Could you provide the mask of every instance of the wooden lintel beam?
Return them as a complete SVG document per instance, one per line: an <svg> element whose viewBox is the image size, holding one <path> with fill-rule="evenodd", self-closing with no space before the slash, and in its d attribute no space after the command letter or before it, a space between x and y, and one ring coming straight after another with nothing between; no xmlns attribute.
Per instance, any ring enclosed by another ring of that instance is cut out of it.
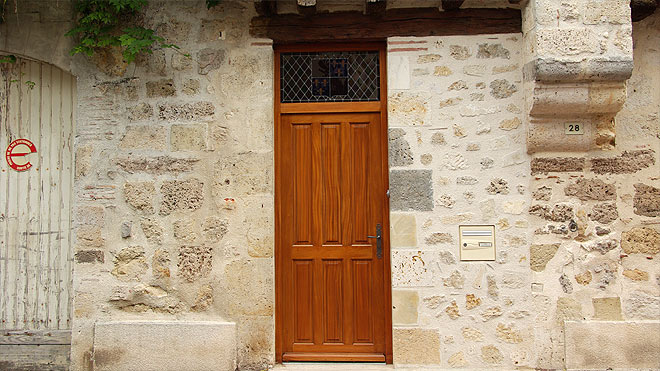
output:
<svg viewBox="0 0 660 371"><path fill-rule="evenodd" d="M256 12L260 16L267 16L265 17L271 16L277 14L277 1L273 0L255 0L254 4Z"/></svg>
<svg viewBox="0 0 660 371"><path fill-rule="evenodd" d="M365 13L369 15L376 14L383 14L386 10L387 5L386 0L366 0L366 2Z"/></svg>
<svg viewBox="0 0 660 371"><path fill-rule="evenodd" d="M286 43L349 40L381 40L394 36L437 36L512 33L521 32L521 11L516 9L497 9L481 8L459 9L446 13L436 8L399 8L388 10L381 14L365 14L358 12L319 13L307 17L294 14L285 14L268 17L262 16L255 17L251 20L250 33L253 37L271 39L277 43Z"/></svg>
<svg viewBox="0 0 660 371"><path fill-rule="evenodd" d="M441 1L443 10L448 11L459 9L462 4L463 4L464 0L443 0Z"/></svg>

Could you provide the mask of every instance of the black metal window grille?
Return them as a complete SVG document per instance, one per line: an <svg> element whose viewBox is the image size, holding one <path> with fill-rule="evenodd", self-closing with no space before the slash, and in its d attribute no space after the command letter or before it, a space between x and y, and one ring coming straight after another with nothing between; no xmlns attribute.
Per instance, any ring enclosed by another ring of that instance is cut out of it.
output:
<svg viewBox="0 0 660 371"><path fill-rule="evenodd" d="M380 97L380 76L379 51L335 51L333 52L296 52L284 53L280 54L281 103L330 102L345 102L378 101Z"/></svg>

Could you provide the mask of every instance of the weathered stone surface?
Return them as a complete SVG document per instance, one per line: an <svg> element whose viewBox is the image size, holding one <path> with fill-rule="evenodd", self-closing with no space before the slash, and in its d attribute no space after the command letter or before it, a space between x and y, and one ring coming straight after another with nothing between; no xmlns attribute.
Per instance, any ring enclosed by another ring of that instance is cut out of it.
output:
<svg viewBox="0 0 660 371"><path fill-rule="evenodd" d="M177 265L178 271L178 275L190 283L208 275L212 269L213 261L213 248L210 246L200 245L202 246L182 246L179 248Z"/></svg>
<svg viewBox="0 0 660 371"><path fill-rule="evenodd" d="M424 165L429 165L432 163L433 157L430 153L425 153L420 156L420 162Z"/></svg>
<svg viewBox="0 0 660 371"><path fill-rule="evenodd" d="M228 233L229 219L222 219L218 217L212 216L206 218L202 225L202 233L206 240L210 242L216 242L221 240Z"/></svg>
<svg viewBox="0 0 660 371"><path fill-rule="evenodd" d="M199 51L197 56L198 68L198 73L201 75L205 75L214 70L217 70L223 64L225 57L225 51L220 49L205 48Z"/></svg>
<svg viewBox="0 0 660 371"><path fill-rule="evenodd" d="M595 229L596 235L599 236L603 236L608 234L611 233L611 230L606 228L603 228L599 226L596 226Z"/></svg>
<svg viewBox="0 0 660 371"><path fill-rule="evenodd" d="M472 185L478 183L478 178L473 176L461 176L456 179L456 184L461 185Z"/></svg>
<svg viewBox="0 0 660 371"><path fill-rule="evenodd" d="M130 174L142 172L154 174L171 173L177 174L184 172L192 171L194 164L200 160L196 158L178 158L167 156L160 156L156 157L149 157L145 158L135 157L119 158L115 160L115 163L123 170Z"/></svg>
<svg viewBox="0 0 660 371"><path fill-rule="evenodd" d="M660 188L657 188L643 184L639 183L634 185L635 193L633 200L634 204L634 214L651 217L656 217L660 216Z"/></svg>
<svg viewBox="0 0 660 371"><path fill-rule="evenodd" d="M487 287L488 297L492 299L497 300L499 297L499 292L497 282L494 276L488 274L487 279Z"/></svg>
<svg viewBox="0 0 660 371"><path fill-rule="evenodd" d="M390 173L390 191L391 193L390 204L393 211L406 211L410 210L423 211L429 211L433 210L432 170L392 170Z"/></svg>
<svg viewBox="0 0 660 371"><path fill-rule="evenodd" d="M590 219L598 222L604 224L608 224L616 220L619 216L617 208L615 203L602 203L594 205L589 215Z"/></svg>
<svg viewBox="0 0 660 371"><path fill-rule="evenodd" d="M102 231L100 226L95 226L86 225L80 226L76 229L76 243L78 248L100 248L105 246L105 240L102 235Z"/></svg>
<svg viewBox="0 0 660 371"><path fill-rule="evenodd" d="M233 156L224 157L217 162L214 167L214 195L219 198L232 197L245 194L250 195L264 193L272 193L273 153L244 152Z"/></svg>
<svg viewBox="0 0 660 371"><path fill-rule="evenodd" d="M619 245L617 241L611 239L607 239L605 240L596 241L587 245L587 248L591 251L597 251L601 253L602 254L604 254L618 247Z"/></svg>
<svg viewBox="0 0 660 371"><path fill-rule="evenodd" d="M156 97L165 97L176 96L176 88L172 79L162 79L157 81L150 81L146 83L146 87L147 97L153 98Z"/></svg>
<svg viewBox="0 0 660 371"><path fill-rule="evenodd" d="M552 195L552 188L545 186L543 186L538 188L534 191L532 193L532 198L536 200L538 200L549 201Z"/></svg>
<svg viewBox="0 0 660 371"><path fill-rule="evenodd" d="M197 41L205 43L206 42L216 42L219 40L223 39L223 35L226 31L224 30L225 24L222 20L216 19L202 19L200 23L200 27L198 36Z"/></svg>
<svg viewBox="0 0 660 371"><path fill-rule="evenodd" d="M411 165L413 162L413 155L408 142L405 138L405 131L402 129L396 128L398 129L389 129L388 142L389 166L402 166Z"/></svg>
<svg viewBox="0 0 660 371"><path fill-rule="evenodd" d="M493 178L490 183L486 188L486 192L493 195L498 194L508 194L509 192L508 182L505 180L501 178Z"/></svg>
<svg viewBox="0 0 660 371"><path fill-rule="evenodd" d="M481 299L477 297L473 294L466 294L466 309L469 310L473 309L481 305L482 301Z"/></svg>
<svg viewBox="0 0 660 371"><path fill-rule="evenodd" d="M501 364L504 358L500 350L496 347L492 345L488 345L481 348L481 357L483 361L489 364L493 365L497 365Z"/></svg>
<svg viewBox="0 0 660 371"><path fill-rule="evenodd" d="M170 261L171 263L169 252L165 250L159 249L154 252L152 260L152 274L156 279L163 278L169 278L171 274L170 271Z"/></svg>
<svg viewBox="0 0 660 371"><path fill-rule="evenodd" d="M248 260L234 261L225 267L224 275L226 282L223 283L220 290L215 293L216 298L216 302L223 304L218 308L230 315L267 316L272 316L274 307L273 275L274 277L272 261L265 259L254 259Z"/></svg>
<svg viewBox="0 0 660 371"><path fill-rule="evenodd" d="M133 246L122 249L113 258L114 268L111 273L118 278L124 280L137 280L145 273L148 268L145 257L145 253L143 248L139 246Z"/></svg>
<svg viewBox="0 0 660 371"><path fill-rule="evenodd" d="M494 165L494 161L493 159L489 157L485 157L480 160L481 169L483 170L492 168Z"/></svg>
<svg viewBox="0 0 660 371"><path fill-rule="evenodd" d="M207 149L207 124L185 124L183 125L171 125L170 142L172 151L203 151Z"/></svg>
<svg viewBox="0 0 660 371"><path fill-rule="evenodd" d="M533 271L540 272L544 270L547 264L554 256L559 248L559 244L537 244L530 246L530 267Z"/></svg>
<svg viewBox="0 0 660 371"><path fill-rule="evenodd" d="M620 156L605 158L595 158L591 160L591 171L597 174L626 174L633 173L646 168L655 164L655 151L648 149L647 150L625 151Z"/></svg>
<svg viewBox="0 0 660 371"><path fill-rule="evenodd" d="M149 104L143 102L127 109L128 117L129 121L140 121L148 119L152 117L154 113L153 107Z"/></svg>
<svg viewBox="0 0 660 371"><path fill-rule="evenodd" d="M431 245L435 245L449 243L453 243L453 238L451 234L449 233L439 232L435 232L428 236L427 236L425 240L426 244Z"/></svg>
<svg viewBox="0 0 660 371"><path fill-rule="evenodd" d="M587 271L582 273L575 275L575 279L578 284L585 286L589 284L592 280L592 275L590 271Z"/></svg>
<svg viewBox="0 0 660 371"><path fill-rule="evenodd" d="M417 58L417 63L420 64L431 63L439 61L442 59L442 56L438 54L422 54L424 55L419 55Z"/></svg>
<svg viewBox="0 0 660 371"><path fill-rule="evenodd" d="M570 321L579 320L583 319L582 314L582 309L580 304L574 299L570 297L561 297L557 299L556 308L556 320L558 325L562 328L564 327L564 321Z"/></svg>
<svg viewBox="0 0 660 371"><path fill-rule="evenodd" d="M472 55L468 47L457 45L451 45L450 48L450 56L455 59L458 60L465 60L472 56Z"/></svg>
<svg viewBox="0 0 660 371"><path fill-rule="evenodd" d="M445 311L447 315L448 315L450 319L454 320L458 319L461 315L458 307L456 303L456 301L452 301L450 305L445 308Z"/></svg>
<svg viewBox="0 0 660 371"><path fill-rule="evenodd" d="M511 97L514 93L518 91L518 87L514 84L509 82L508 80L502 79L498 79L493 81L489 85L491 89L490 93L494 98L499 99L503 99Z"/></svg>
<svg viewBox="0 0 660 371"><path fill-rule="evenodd" d="M496 330L496 335L498 339L504 342L514 344L523 343L523 337L520 331L516 330L514 325L506 325L502 323L498 323Z"/></svg>
<svg viewBox="0 0 660 371"><path fill-rule="evenodd" d="M501 307L497 306L493 306L488 308L481 312L481 316L483 321L485 322L490 320L494 318L500 317L503 313Z"/></svg>
<svg viewBox="0 0 660 371"><path fill-rule="evenodd" d="M173 223L172 233L175 239L181 242L185 242L190 243L194 242L199 236L198 230L198 226L195 220L187 218L185 219L178 220Z"/></svg>
<svg viewBox="0 0 660 371"><path fill-rule="evenodd" d="M516 64L508 64L510 65L498 66L494 66L492 69L492 74L494 75L503 73L512 72L518 70L519 66Z"/></svg>
<svg viewBox="0 0 660 371"><path fill-rule="evenodd" d="M211 102L197 102L196 103L174 104L160 104L158 107L158 117L163 120L172 121L189 120L197 120L206 118L213 115L215 111L215 108Z"/></svg>
<svg viewBox="0 0 660 371"><path fill-rule="evenodd" d="M467 90L468 88L467 84L466 82L462 80L457 80L459 81L456 81L449 86L448 89L450 91L455 90L453 91Z"/></svg>
<svg viewBox="0 0 660 371"><path fill-rule="evenodd" d="M123 222L120 227L120 230L121 238L125 239L131 237L132 231L132 223L130 222Z"/></svg>
<svg viewBox="0 0 660 371"><path fill-rule="evenodd" d="M435 132L432 136L431 139L431 143L435 145L444 145L447 143L443 134L439 132Z"/></svg>
<svg viewBox="0 0 660 371"><path fill-rule="evenodd" d="M191 96L199 93L200 89L200 81L195 79L188 79L183 82L183 85L181 91L185 94Z"/></svg>
<svg viewBox="0 0 660 371"><path fill-rule="evenodd" d="M394 364L440 364L440 338L438 332L434 330L429 330L416 328L404 329L395 328L393 331L393 342Z"/></svg>
<svg viewBox="0 0 660 371"><path fill-rule="evenodd" d="M454 270L448 278L444 278L443 281L444 286L449 287L457 288L458 289L463 288L465 280L465 278L459 271L455 270Z"/></svg>
<svg viewBox="0 0 660 371"><path fill-rule="evenodd" d="M463 367L468 365L468 363L462 351L458 351L460 352L455 353L451 356L449 358L447 362L451 367L458 368Z"/></svg>
<svg viewBox="0 0 660 371"><path fill-rule="evenodd" d="M140 221L141 228L147 240L151 244L158 244L162 243L163 234L163 230L162 226L158 220L151 218L142 218Z"/></svg>
<svg viewBox="0 0 660 371"><path fill-rule="evenodd" d="M631 319L641 319L658 320L658 313L660 313L660 297L654 294L640 290L636 290L631 292L627 300L625 300L625 308L626 318Z"/></svg>
<svg viewBox="0 0 660 371"><path fill-rule="evenodd" d="M528 211L530 215L535 215L542 218L546 220L558 222L564 222L570 220L573 216L573 206L566 204L558 204L553 207L546 205L532 205Z"/></svg>
<svg viewBox="0 0 660 371"><path fill-rule="evenodd" d="M118 77L124 76L128 63L124 61L122 53L119 47L108 46L108 47L96 49L94 54L92 55L91 59L98 69L109 76Z"/></svg>
<svg viewBox="0 0 660 371"><path fill-rule="evenodd" d="M649 279L649 274L648 272L637 269L629 270L631 269L627 269L622 272L624 276L634 281L648 281Z"/></svg>
<svg viewBox="0 0 660 371"><path fill-rule="evenodd" d="M576 197L583 201L590 200L598 200L602 201L607 200L616 200L616 188L615 184L610 184L606 183L600 179L587 179L581 178L574 183L567 186L564 191L566 195Z"/></svg>
<svg viewBox="0 0 660 371"><path fill-rule="evenodd" d="M175 52L172 56L171 60L171 64L173 69L179 71L191 70L193 61L191 57L184 55L181 53L177 53Z"/></svg>
<svg viewBox="0 0 660 371"><path fill-rule="evenodd" d="M572 283L569 278L566 274L562 274L559 278L559 282L561 287L562 287L563 292L569 294L573 292L573 288Z"/></svg>
<svg viewBox="0 0 660 371"><path fill-rule="evenodd" d="M75 261L78 263L104 263L105 258L104 257L104 252L100 250L80 250L75 253Z"/></svg>
<svg viewBox="0 0 660 371"><path fill-rule="evenodd" d="M393 324L408 325L417 323L419 298L417 291L403 290L392 290L392 312Z"/></svg>
<svg viewBox="0 0 660 371"><path fill-rule="evenodd" d="M448 76L452 74L453 73L451 69L449 67L445 66L436 66L433 74L436 76Z"/></svg>
<svg viewBox="0 0 660 371"><path fill-rule="evenodd" d="M124 184L124 194L126 202L132 207L138 211L147 214L153 213L153 199L155 192L154 182L128 182Z"/></svg>
<svg viewBox="0 0 660 371"><path fill-rule="evenodd" d="M196 370L200 371L221 370L236 370L236 324L227 322L207 321L199 322L176 320L156 321L95 322L93 346L94 352L94 370L104 371L131 370ZM172 339L185 339L185 341L172 341Z"/></svg>
<svg viewBox="0 0 660 371"><path fill-rule="evenodd" d="M485 43L483 44L479 44L477 53L476 57L482 59L500 58L505 59L510 59L510 52L500 44L493 44Z"/></svg>
<svg viewBox="0 0 660 371"><path fill-rule="evenodd" d="M517 117L512 118L514 119L508 119L502 120L499 124L499 128L506 131L509 131L517 129L522 124L521 120Z"/></svg>
<svg viewBox="0 0 660 371"><path fill-rule="evenodd" d="M660 250L660 233L654 229L647 227L636 227L622 233L621 238L621 247L626 254L640 253L643 254L657 254Z"/></svg>
<svg viewBox="0 0 660 371"><path fill-rule="evenodd" d="M657 368L660 361L660 324L657 320L657 313L655 320L642 322L632 321L586 321L570 322L566 324L565 336L566 368L575 370L618 369L652 369Z"/></svg>
<svg viewBox="0 0 660 371"><path fill-rule="evenodd" d="M443 108L455 106L459 104L463 101L463 98L457 97L453 97L451 98L445 99L440 101L438 105L439 108ZM442 135L441 133L436 133L434 134L438 134Z"/></svg>
<svg viewBox="0 0 660 371"><path fill-rule="evenodd" d="M267 316L243 316L238 324L238 343L242 345L238 349L238 370L264 370L273 364L273 356L275 351L274 338L273 334L275 331L274 318Z"/></svg>
<svg viewBox="0 0 660 371"><path fill-rule="evenodd" d="M127 127L126 131L119 143L119 148L128 149L142 149L165 150L167 146L167 133L165 128L161 126L151 125L142 125L138 126L131 126Z"/></svg>
<svg viewBox="0 0 660 371"><path fill-rule="evenodd" d="M194 179L182 180L164 181L161 186L162 199L160 211L160 215L168 215L176 211L193 211L201 208L204 199L203 184L199 179Z"/></svg>
<svg viewBox="0 0 660 371"><path fill-rule="evenodd" d="M206 311L213 303L213 287L210 285L202 285L199 289L193 305L191 307L192 312L199 312Z"/></svg>
<svg viewBox="0 0 660 371"><path fill-rule="evenodd" d="M189 36L191 31L192 26L189 22L181 21L173 18L169 18L166 22L158 24L156 28L156 34L164 38L169 43L180 44L186 40Z"/></svg>
<svg viewBox="0 0 660 371"><path fill-rule="evenodd" d="M416 230L417 230L415 214L406 214L394 213L390 215L391 231L391 241L392 247L410 247L417 246Z"/></svg>
<svg viewBox="0 0 660 371"><path fill-rule="evenodd" d="M543 174L547 174L551 172L580 172L584 171L586 161L584 158L570 157L558 157L554 158L533 158L531 161L531 175Z"/></svg>

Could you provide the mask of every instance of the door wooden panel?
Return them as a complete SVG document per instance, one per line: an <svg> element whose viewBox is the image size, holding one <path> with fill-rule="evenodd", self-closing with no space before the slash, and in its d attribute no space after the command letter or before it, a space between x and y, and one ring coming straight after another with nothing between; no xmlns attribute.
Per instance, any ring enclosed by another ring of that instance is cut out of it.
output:
<svg viewBox="0 0 660 371"><path fill-rule="evenodd" d="M377 240L366 236L375 236L377 223L386 228L384 214L386 198L383 176L383 130L379 112L371 113L347 113L285 114L281 116L278 139L280 176L278 182L278 198L280 214L278 242L281 265L281 314L283 346L283 360L348 360L385 361L386 345L386 316L390 315L383 278L385 274L385 260L377 255Z"/></svg>

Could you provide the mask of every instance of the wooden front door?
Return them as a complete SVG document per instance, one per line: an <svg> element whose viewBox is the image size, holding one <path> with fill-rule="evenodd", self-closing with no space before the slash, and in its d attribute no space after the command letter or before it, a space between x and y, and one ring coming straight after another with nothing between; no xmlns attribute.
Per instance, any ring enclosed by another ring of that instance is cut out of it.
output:
<svg viewBox="0 0 660 371"><path fill-rule="evenodd" d="M276 266L277 288L276 319L277 361L356 361L391 362L391 301L387 204L386 125L380 102L364 103L332 103L291 106L280 105L276 125L276 234Z"/></svg>

